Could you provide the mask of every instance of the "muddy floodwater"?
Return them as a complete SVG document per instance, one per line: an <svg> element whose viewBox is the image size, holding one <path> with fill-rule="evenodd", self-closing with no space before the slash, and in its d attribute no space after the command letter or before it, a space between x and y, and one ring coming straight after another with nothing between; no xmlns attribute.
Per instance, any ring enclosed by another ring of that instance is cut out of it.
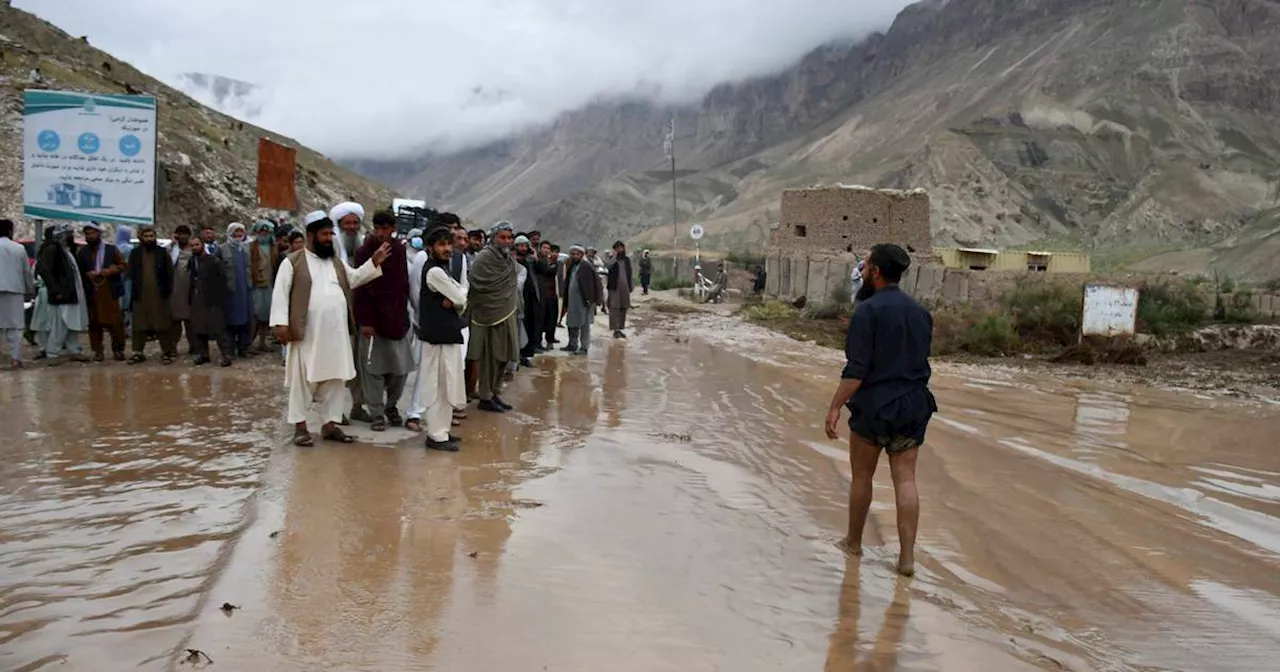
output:
<svg viewBox="0 0 1280 672"><path fill-rule="evenodd" d="M916 578L902 579L891 571L897 545L887 465L882 463L862 561L849 560L835 547L844 530L849 470L844 442L826 441L820 424L841 363L838 355L720 317L654 316L624 341L598 341L588 359L548 356L517 377L507 398L518 410L500 418L471 412L460 454L430 453L402 430L371 444L294 448L287 441L279 367L266 360L222 370L173 366L75 365L0 373L0 670L245 670L492 671L1017 670L1276 670L1280 662L1280 409L1142 388L1000 376L939 368L934 385L941 409L919 463L922 511ZM184 662L186 648L208 654L199 664Z"/></svg>

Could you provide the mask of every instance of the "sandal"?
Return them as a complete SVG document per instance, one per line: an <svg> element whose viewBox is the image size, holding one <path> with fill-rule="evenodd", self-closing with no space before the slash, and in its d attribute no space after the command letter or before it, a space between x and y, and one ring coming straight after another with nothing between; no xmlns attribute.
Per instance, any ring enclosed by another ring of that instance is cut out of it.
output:
<svg viewBox="0 0 1280 672"><path fill-rule="evenodd" d="M345 434L339 427L335 426L332 429L322 433L322 439L329 441L346 444L355 443L355 438Z"/></svg>
<svg viewBox="0 0 1280 672"><path fill-rule="evenodd" d="M465 419L469 416L467 414L464 410L458 409L453 410L453 418L460 420Z"/></svg>
<svg viewBox="0 0 1280 672"><path fill-rule="evenodd" d="M140 353L135 353L129 360L130 365L142 363L146 362L146 357Z"/></svg>
<svg viewBox="0 0 1280 672"><path fill-rule="evenodd" d="M173 356L166 354L161 357L162 364L167 365L171 364L174 360Z"/></svg>
<svg viewBox="0 0 1280 672"><path fill-rule="evenodd" d="M385 416L377 416L370 424L370 428L372 431L379 432L386 431L388 424Z"/></svg>
<svg viewBox="0 0 1280 672"><path fill-rule="evenodd" d="M456 427L461 425L461 421L457 418L453 418L451 421L451 426L452 426Z"/></svg>
<svg viewBox="0 0 1280 672"><path fill-rule="evenodd" d="M405 422L404 427L407 430L417 433L423 432L420 420L415 418L410 418Z"/></svg>
<svg viewBox="0 0 1280 672"><path fill-rule="evenodd" d="M296 429L293 439L293 444L296 446L309 447L314 445L314 441L310 433L304 430Z"/></svg>

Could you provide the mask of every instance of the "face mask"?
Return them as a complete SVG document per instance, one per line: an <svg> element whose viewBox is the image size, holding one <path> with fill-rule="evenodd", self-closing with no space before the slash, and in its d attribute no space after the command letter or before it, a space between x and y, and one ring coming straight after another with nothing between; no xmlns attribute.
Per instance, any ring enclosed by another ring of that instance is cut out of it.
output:
<svg viewBox="0 0 1280 672"><path fill-rule="evenodd" d="M416 250L423 250L424 245L423 240L419 237L413 237L409 242L411 247Z"/></svg>

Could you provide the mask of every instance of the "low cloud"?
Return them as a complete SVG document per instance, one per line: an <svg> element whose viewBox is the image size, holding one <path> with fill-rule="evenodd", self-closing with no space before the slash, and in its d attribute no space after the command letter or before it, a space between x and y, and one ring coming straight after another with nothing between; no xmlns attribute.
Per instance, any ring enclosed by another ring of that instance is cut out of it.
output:
<svg viewBox="0 0 1280 672"><path fill-rule="evenodd" d="M450 151L493 140L603 97L639 93L666 103L697 99L717 83L781 70L821 43L858 37L887 26L907 0L663 0L458 0L454 2L403 0L223 0L219 2L176 2L172 0L25 0L16 4L157 77L176 84L184 71L215 74L260 85L238 109L261 108L254 122L294 137L333 156L397 159L430 151Z"/></svg>

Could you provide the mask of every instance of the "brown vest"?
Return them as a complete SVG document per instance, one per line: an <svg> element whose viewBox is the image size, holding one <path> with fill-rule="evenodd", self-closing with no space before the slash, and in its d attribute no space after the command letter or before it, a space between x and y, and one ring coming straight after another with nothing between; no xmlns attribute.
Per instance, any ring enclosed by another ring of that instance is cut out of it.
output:
<svg viewBox="0 0 1280 672"><path fill-rule="evenodd" d="M310 299L312 288L312 281L306 258L307 250L303 249L286 256L292 265L293 277L289 299L289 308L288 315L290 338L295 342L304 340ZM346 273L346 268L336 254L331 260L334 266L337 277L345 297L348 310L349 334L355 333L355 324L350 287Z"/></svg>

